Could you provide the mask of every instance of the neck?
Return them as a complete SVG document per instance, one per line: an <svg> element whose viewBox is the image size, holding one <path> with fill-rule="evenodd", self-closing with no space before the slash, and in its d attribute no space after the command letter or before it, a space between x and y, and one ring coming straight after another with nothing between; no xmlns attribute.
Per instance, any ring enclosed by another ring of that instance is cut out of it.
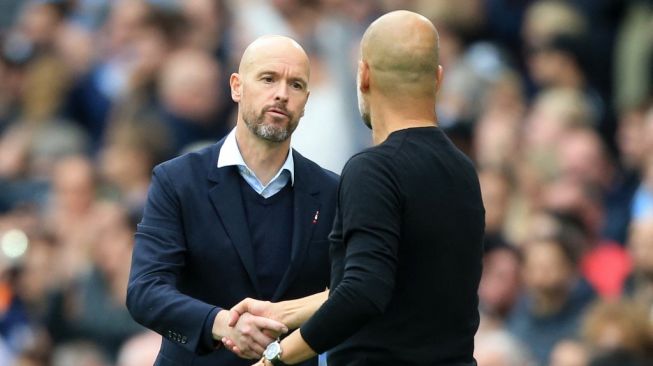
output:
<svg viewBox="0 0 653 366"><path fill-rule="evenodd" d="M379 100L372 100L369 106L379 106L374 108L370 108L370 117L372 124L373 143L377 145L385 141L390 134L399 130L418 127L430 127L437 126L437 117L435 113L435 101L428 98L408 100L399 99L389 100L389 98L378 98Z"/></svg>
<svg viewBox="0 0 653 366"><path fill-rule="evenodd" d="M263 185L267 185L274 176L281 168L286 159L289 152L290 144L290 139L279 143L267 141L257 136L245 125L244 121L239 120L236 129L236 138L237 144L244 161Z"/></svg>

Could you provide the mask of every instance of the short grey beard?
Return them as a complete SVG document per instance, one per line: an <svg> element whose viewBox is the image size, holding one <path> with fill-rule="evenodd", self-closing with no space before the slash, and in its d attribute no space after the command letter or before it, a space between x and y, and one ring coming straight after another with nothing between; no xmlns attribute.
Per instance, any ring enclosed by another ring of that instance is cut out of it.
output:
<svg viewBox="0 0 653 366"><path fill-rule="evenodd" d="M290 121L287 128L268 125L263 122L264 116L260 116L259 118L253 118L254 121L244 116L244 121L247 127L258 137L264 140L271 142L278 143L282 142L286 140L290 137L296 126L293 127Z"/></svg>
<svg viewBox="0 0 653 366"><path fill-rule="evenodd" d="M276 128L276 127L260 123L253 126L249 125L251 130L259 137L265 140L272 142L282 142L286 140L290 137L290 132L285 128Z"/></svg>

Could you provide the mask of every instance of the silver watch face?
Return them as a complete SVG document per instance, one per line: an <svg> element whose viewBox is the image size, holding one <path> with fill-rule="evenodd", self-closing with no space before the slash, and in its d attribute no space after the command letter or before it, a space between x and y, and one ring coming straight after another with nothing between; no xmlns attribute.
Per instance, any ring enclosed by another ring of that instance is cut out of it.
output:
<svg viewBox="0 0 653 366"><path fill-rule="evenodd" d="M281 352L281 347L278 341L275 341L267 346L266 350L264 351L263 355L266 359L270 360L278 356Z"/></svg>

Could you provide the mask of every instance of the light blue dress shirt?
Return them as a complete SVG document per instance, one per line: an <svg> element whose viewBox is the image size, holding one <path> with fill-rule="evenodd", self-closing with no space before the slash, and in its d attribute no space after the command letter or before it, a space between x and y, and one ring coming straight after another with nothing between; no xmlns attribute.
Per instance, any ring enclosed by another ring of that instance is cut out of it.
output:
<svg viewBox="0 0 653 366"><path fill-rule="evenodd" d="M224 143L220 150L217 166L219 168L230 166L237 166L240 174L252 189L265 198L269 198L277 193L286 186L289 180L293 186L294 182L294 161L290 150L284 163L280 169L267 185L263 185L253 172L244 161L239 149L237 142L234 128L225 139Z"/></svg>

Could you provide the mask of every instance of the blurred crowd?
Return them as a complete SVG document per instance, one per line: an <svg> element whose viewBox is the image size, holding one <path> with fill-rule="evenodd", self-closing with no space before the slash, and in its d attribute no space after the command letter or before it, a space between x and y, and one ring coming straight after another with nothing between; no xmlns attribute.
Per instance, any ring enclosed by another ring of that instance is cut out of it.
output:
<svg viewBox="0 0 653 366"><path fill-rule="evenodd" d="M429 17L440 30L440 60L446 72L438 103L439 124L477 166L486 210L485 266L479 290L481 319L475 353L480 366L550 365L554 366L653 365L653 0L126 0L3 0L0 4L0 365L41 366L138 366L152 364L161 338L133 322L124 306L134 232L146 195L153 165L222 138L236 122L227 82L245 46L260 34L287 34L300 42L311 57L311 93L304 117L291 142L296 149L325 167L339 172L349 156L370 145L370 138L358 115L355 82L359 39L368 24L385 11L410 9Z"/></svg>

